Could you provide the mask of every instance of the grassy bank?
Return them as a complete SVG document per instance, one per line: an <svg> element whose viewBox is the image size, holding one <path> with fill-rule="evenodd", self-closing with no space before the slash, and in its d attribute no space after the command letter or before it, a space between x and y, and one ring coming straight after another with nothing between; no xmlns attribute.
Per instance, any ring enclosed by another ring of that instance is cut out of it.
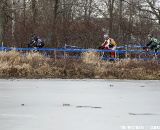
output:
<svg viewBox="0 0 160 130"><path fill-rule="evenodd" d="M159 64L155 61L119 61L113 62L101 61L96 53L84 53L83 56L83 60L74 60L66 59L68 60L59 59L55 60L54 58L44 58L41 54L37 53L29 53L25 56L23 56L18 52L11 51L9 52L0 52L0 78L70 78L75 79L80 78L80 79L84 78L109 79L156 79L160 80L160 64Z"/></svg>

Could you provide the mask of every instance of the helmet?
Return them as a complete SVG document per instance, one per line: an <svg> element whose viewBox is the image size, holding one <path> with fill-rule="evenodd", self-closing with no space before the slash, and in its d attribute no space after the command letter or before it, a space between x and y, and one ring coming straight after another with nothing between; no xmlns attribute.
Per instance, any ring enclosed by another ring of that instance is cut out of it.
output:
<svg viewBox="0 0 160 130"><path fill-rule="evenodd" d="M152 38L153 37L152 34L148 34L148 38Z"/></svg>
<svg viewBox="0 0 160 130"><path fill-rule="evenodd" d="M104 34L104 39L108 39L109 37L109 35L108 34Z"/></svg>
<svg viewBox="0 0 160 130"><path fill-rule="evenodd" d="M36 34L32 34L32 38L37 41L38 40L38 36Z"/></svg>
<svg viewBox="0 0 160 130"><path fill-rule="evenodd" d="M32 36L30 37L35 37L37 35L34 33L30 35Z"/></svg>

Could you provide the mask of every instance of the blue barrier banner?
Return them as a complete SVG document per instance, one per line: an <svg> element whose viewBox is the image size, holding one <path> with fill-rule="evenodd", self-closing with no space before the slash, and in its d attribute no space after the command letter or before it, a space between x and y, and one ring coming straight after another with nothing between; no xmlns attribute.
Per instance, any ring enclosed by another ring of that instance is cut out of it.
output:
<svg viewBox="0 0 160 130"><path fill-rule="evenodd" d="M144 53L149 54L155 54L159 55L160 53L160 52L156 52L156 53L152 51L149 51L147 52L143 50L106 50L90 49L77 49L61 48L14 48L4 47L0 47L0 51L9 51L13 50L18 51L47 51L45 52L50 51L55 51L59 52L57 51L68 52L78 52L76 53L80 52L78 53L91 52L115 52L118 54L135 53L136 54Z"/></svg>

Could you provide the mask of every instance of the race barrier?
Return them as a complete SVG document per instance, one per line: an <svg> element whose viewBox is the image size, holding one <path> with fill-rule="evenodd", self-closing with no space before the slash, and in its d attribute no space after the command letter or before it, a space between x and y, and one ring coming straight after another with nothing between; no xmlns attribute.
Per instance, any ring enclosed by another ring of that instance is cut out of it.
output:
<svg viewBox="0 0 160 130"><path fill-rule="evenodd" d="M143 46L119 46L118 45L117 50L104 50L92 49L70 48L65 48L67 47L61 48L20 48L4 47L0 47L0 51L12 51L12 50L21 52L36 51L41 52L45 55L49 57L60 58L67 58L76 59L80 59L83 57L79 54L86 52L91 52L104 53L108 53L115 52L116 56L117 57L102 57L102 60L110 60L127 59L145 60L152 60L155 54L156 54L157 57L156 60L158 59L159 61L160 57L160 52L154 53L156 52L151 51L147 52L143 50L142 51ZM131 48L135 48L135 50L129 49ZM70 54L71 52L71 55L67 55L65 54ZM59 55L58 52L61 52ZM142 50L139 50L140 49Z"/></svg>

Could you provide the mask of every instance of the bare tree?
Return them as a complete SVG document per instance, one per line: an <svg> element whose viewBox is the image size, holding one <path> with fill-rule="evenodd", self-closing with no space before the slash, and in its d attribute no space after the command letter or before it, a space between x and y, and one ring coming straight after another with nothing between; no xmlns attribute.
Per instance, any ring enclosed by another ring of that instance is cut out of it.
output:
<svg viewBox="0 0 160 130"><path fill-rule="evenodd" d="M122 15L123 5L123 1L125 0L120 0L118 1L119 5L118 8L119 6L119 23L118 32L120 38L122 34L122 27L121 29L122 25Z"/></svg>
<svg viewBox="0 0 160 130"><path fill-rule="evenodd" d="M0 43L2 43L4 38L4 33L5 19L5 2L6 1L2 0L0 2Z"/></svg>
<svg viewBox="0 0 160 130"><path fill-rule="evenodd" d="M146 35L151 30L158 34L158 25L160 25L160 5L158 4L158 0L93 0L0 0L0 39L9 43L12 43L15 38L17 45L15 46L25 46L30 34L34 32L45 37L49 47L55 47L62 46L66 43L72 44L86 48L91 47L96 47L99 43L103 41L102 32L103 34L102 28L105 28L109 33L116 41L124 43L129 43L132 37L136 37L137 41L145 41Z"/></svg>
<svg viewBox="0 0 160 130"><path fill-rule="evenodd" d="M23 0L23 21L24 29L26 29L26 0Z"/></svg>
<svg viewBox="0 0 160 130"><path fill-rule="evenodd" d="M13 0L11 1L12 9L12 40L15 41L15 27L16 21L15 23L16 18L14 17L16 17L15 10L15 0Z"/></svg>
<svg viewBox="0 0 160 130"><path fill-rule="evenodd" d="M112 30L113 32L113 16L114 4L115 0L109 0L108 3L109 1L108 5L109 3L109 10L108 8L109 12L109 35L112 35L113 34Z"/></svg>
<svg viewBox="0 0 160 130"><path fill-rule="evenodd" d="M33 33L35 30L36 25L37 27L37 9L36 4L37 6L37 1L35 0L31 0L32 13L33 27Z"/></svg>
<svg viewBox="0 0 160 130"><path fill-rule="evenodd" d="M93 0L86 0L81 2L85 3L84 4L84 19L86 20L90 20L91 15L92 11L92 6Z"/></svg>
<svg viewBox="0 0 160 130"><path fill-rule="evenodd" d="M57 38L57 37L55 33L57 21L58 11L59 5L58 7L59 1L60 0L54 0L53 5L53 18L52 31L53 31L52 34L52 42L55 41L56 41L57 44L54 46L58 46L57 43L58 45ZM54 41L54 39L55 39L55 40Z"/></svg>
<svg viewBox="0 0 160 130"><path fill-rule="evenodd" d="M159 0L146 0L146 1L151 9L152 10L147 10L151 12L149 13L152 13L157 19L160 25L160 7L156 6L158 1Z"/></svg>

